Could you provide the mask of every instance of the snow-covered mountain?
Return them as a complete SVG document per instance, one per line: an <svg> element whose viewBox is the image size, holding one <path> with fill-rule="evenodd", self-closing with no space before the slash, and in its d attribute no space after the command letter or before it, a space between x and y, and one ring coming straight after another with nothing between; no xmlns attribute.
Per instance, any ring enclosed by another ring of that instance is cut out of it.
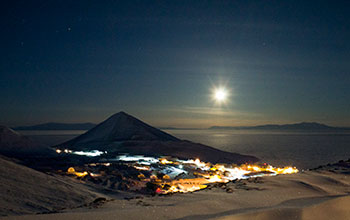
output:
<svg viewBox="0 0 350 220"><path fill-rule="evenodd" d="M23 135L5 126L0 126L0 153L11 157L30 155L37 155L41 154L43 155L53 153L53 151L47 147L42 145L43 144L38 143Z"/></svg>
<svg viewBox="0 0 350 220"><path fill-rule="evenodd" d="M16 148L17 147L30 147L34 145L35 145L35 143L27 137L22 135L15 131L10 128L4 126L0 126L0 146L1 148L6 147Z"/></svg>
<svg viewBox="0 0 350 220"><path fill-rule="evenodd" d="M199 158L205 161L212 162L238 163L239 164L247 162L254 162L258 161L257 157L242 155L235 153L226 152L204 145L187 141L181 140L149 125L124 112L120 112L115 114L85 133L73 139L58 145L54 148L87 151L96 150L107 151L110 156L122 153L127 153L136 155L163 156L172 156L182 158Z"/></svg>

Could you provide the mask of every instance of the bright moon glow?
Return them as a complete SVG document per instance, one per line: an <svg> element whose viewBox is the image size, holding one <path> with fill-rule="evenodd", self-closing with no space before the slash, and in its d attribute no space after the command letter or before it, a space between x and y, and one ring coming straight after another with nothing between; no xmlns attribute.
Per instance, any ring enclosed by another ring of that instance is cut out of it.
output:
<svg viewBox="0 0 350 220"><path fill-rule="evenodd" d="M219 103L225 102L227 99L228 93L225 88L218 88L214 90L213 98Z"/></svg>

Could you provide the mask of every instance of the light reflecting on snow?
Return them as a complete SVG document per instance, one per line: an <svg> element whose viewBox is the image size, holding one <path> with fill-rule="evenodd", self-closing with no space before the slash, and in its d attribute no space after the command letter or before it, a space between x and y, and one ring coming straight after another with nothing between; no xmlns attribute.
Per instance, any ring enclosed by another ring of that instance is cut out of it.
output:
<svg viewBox="0 0 350 220"><path fill-rule="evenodd" d="M135 168L140 170L144 170L157 171L164 174L168 175L172 179L182 174L188 174L190 170L196 170L200 171L197 175L201 176L209 182L226 182L238 179L245 179L253 177L265 176L269 176L281 174L291 174L299 171L295 167L291 167L277 168L266 164L262 166L244 164L240 166L227 164L213 164L204 162L198 159L181 160L173 158L172 159L160 158L149 157L141 155L121 155L116 158L115 161L131 162L135 164ZM148 167L141 167L145 165ZM152 167L153 164L156 167Z"/></svg>
<svg viewBox="0 0 350 220"><path fill-rule="evenodd" d="M105 152L100 151L96 150L91 150L93 151L84 152L86 151L73 151L72 154L74 154L84 156L92 157L99 156L105 153Z"/></svg>
<svg viewBox="0 0 350 220"><path fill-rule="evenodd" d="M163 194L178 192L190 192L206 188L210 183L226 183L233 180L264 176L269 176L281 174L290 174L297 173L298 169L294 167L274 167L265 163L263 164L243 164L239 165L233 164L213 164L209 162L204 162L197 158L198 159L181 160L167 156L157 158L149 156L139 155L129 155L128 154L118 156L112 159L104 158L98 158L99 163L90 163L91 167L100 165L109 166L115 162L117 164L122 164L139 170L138 178L137 181L140 181L147 185L146 183L150 182L157 186L156 193ZM108 152L94 150L89 152L79 151L72 151L73 154L88 156L99 156ZM69 174L74 174L81 178L88 174L85 172L76 172L70 168L72 171L67 170ZM89 172L91 177L97 177L102 176L105 174Z"/></svg>
<svg viewBox="0 0 350 220"><path fill-rule="evenodd" d="M141 155L120 155L122 156L118 156L115 160L119 161L132 162L138 162L139 164L148 165L149 165L160 162L158 161L160 160L153 157L148 157Z"/></svg>
<svg viewBox="0 0 350 220"><path fill-rule="evenodd" d="M165 168L161 170L161 173L168 175L169 177L173 179L174 178L180 175L181 174L187 174L188 172L182 169L177 168L172 166L169 166L165 167Z"/></svg>
<svg viewBox="0 0 350 220"><path fill-rule="evenodd" d="M55 149L56 153L60 154L63 153L70 154L74 154L84 156L92 157L101 156L103 154L107 154L107 151L101 151L97 150L87 151L75 151L67 149L62 150L60 149Z"/></svg>

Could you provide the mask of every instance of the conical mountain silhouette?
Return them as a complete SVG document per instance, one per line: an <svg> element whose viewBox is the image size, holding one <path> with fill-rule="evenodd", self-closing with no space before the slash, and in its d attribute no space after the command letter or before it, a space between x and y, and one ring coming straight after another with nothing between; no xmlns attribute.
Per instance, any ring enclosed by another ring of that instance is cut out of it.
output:
<svg viewBox="0 0 350 220"><path fill-rule="evenodd" d="M179 139L147 124L124 112L120 112L115 114L85 133L71 140L56 146L55 148L77 150L96 150L107 151L110 158L121 153L126 153L136 155L161 156L172 156L180 158L199 158L205 161L212 162L218 162L235 163L239 164L249 162L254 162L258 161L257 157L242 155L235 153L225 152L208 146Z"/></svg>
<svg viewBox="0 0 350 220"><path fill-rule="evenodd" d="M179 141L179 139L149 125L126 113L122 111L113 115L90 130L74 139L65 143L67 146L74 145L79 145L93 143L107 143L112 142L133 140L136 141Z"/></svg>

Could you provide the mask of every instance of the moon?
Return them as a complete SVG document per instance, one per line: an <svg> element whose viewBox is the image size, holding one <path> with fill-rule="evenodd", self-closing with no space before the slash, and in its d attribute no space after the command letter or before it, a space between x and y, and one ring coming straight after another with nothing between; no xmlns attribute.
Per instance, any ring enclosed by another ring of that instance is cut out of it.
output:
<svg viewBox="0 0 350 220"><path fill-rule="evenodd" d="M217 103L222 104L220 103L224 103L226 102L228 97L228 93L227 89L223 87L218 87L220 88L215 88L213 91L213 98Z"/></svg>

